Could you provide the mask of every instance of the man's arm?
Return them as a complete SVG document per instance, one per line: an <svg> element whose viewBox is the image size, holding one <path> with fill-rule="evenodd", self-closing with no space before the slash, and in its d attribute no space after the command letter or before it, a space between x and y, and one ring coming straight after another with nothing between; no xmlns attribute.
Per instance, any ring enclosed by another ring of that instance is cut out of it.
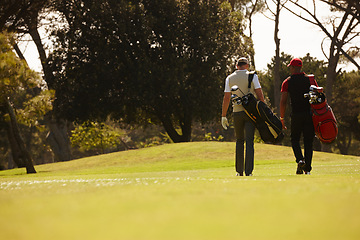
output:
<svg viewBox="0 0 360 240"><path fill-rule="evenodd" d="M261 102L265 102L263 93L261 88L256 88L258 89L254 89L258 100L263 101Z"/></svg>
<svg viewBox="0 0 360 240"><path fill-rule="evenodd" d="M284 123L284 118L286 110L288 94L288 92L283 92L281 93L280 106L280 119L283 125L283 128L286 129L286 127Z"/></svg>
<svg viewBox="0 0 360 240"><path fill-rule="evenodd" d="M257 97L257 99L263 102L265 102L263 93L261 87L258 76L256 75L258 74L254 74L253 81L252 81L254 88L255 93Z"/></svg>
<svg viewBox="0 0 360 240"><path fill-rule="evenodd" d="M226 117L227 112L229 105L231 96L231 92L225 92L224 95L222 107L222 114L221 123L224 129L227 130L227 128L229 125L228 121Z"/></svg>
<svg viewBox="0 0 360 240"><path fill-rule="evenodd" d="M231 94L231 92L225 92L224 95L222 106L222 117L226 117L226 116L230 102Z"/></svg>

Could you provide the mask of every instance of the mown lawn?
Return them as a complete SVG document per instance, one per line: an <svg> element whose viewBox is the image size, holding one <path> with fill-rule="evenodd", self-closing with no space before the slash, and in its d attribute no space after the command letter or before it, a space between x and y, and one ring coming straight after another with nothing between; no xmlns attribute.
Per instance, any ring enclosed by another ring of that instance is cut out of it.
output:
<svg viewBox="0 0 360 240"><path fill-rule="evenodd" d="M296 165L293 158L291 148L262 144L256 144L255 166L254 177L236 177L234 169L234 143L208 142L191 143L171 144L150 148L110 154L81 159L68 162L36 166L37 174L27 176L24 169L17 169L0 172L0 225L1 239L17 240L70 239L110 239L123 240L142 239L146 240L177 239L310 239L360 239L360 157L315 152L312 175L295 176Z"/></svg>

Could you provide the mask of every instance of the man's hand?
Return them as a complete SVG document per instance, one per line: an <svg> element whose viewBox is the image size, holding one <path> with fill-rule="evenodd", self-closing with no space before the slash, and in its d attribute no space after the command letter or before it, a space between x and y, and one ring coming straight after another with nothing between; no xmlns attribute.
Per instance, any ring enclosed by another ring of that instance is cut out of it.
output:
<svg viewBox="0 0 360 240"><path fill-rule="evenodd" d="M227 130L228 125L229 127L228 119L226 117L222 117L221 119L221 123L224 129Z"/></svg>

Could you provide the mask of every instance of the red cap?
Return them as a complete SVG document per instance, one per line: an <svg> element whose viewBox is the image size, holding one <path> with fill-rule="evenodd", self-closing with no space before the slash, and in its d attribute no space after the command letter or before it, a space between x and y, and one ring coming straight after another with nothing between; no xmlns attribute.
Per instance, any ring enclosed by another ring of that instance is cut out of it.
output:
<svg viewBox="0 0 360 240"><path fill-rule="evenodd" d="M294 58L294 60L293 58L287 66L289 67L290 66L301 67L302 65L302 60L298 58Z"/></svg>

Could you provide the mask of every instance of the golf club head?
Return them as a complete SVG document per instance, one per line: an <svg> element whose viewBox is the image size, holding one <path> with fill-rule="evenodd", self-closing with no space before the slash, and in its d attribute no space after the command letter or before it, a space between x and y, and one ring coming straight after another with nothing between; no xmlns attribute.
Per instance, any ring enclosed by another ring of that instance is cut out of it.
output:
<svg viewBox="0 0 360 240"><path fill-rule="evenodd" d="M241 91L237 85L233 85L231 88L231 92L233 96L234 95L237 97L241 96Z"/></svg>
<svg viewBox="0 0 360 240"><path fill-rule="evenodd" d="M236 85L234 85L231 87L231 91L234 92L238 90L240 88Z"/></svg>
<svg viewBox="0 0 360 240"><path fill-rule="evenodd" d="M319 92L323 92L323 87L318 87L314 85L311 85L310 87L310 91Z"/></svg>

